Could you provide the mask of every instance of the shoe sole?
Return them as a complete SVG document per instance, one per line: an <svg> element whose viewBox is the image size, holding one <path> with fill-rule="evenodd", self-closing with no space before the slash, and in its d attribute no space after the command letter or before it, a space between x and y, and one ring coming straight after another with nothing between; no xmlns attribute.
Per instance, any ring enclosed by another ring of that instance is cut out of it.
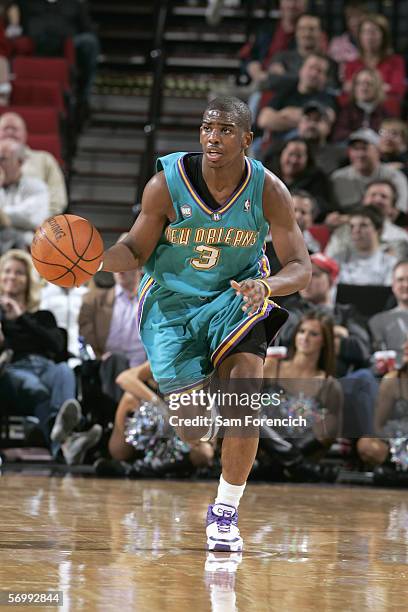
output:
<svg viewBox="0 0 408 612"><path fill-rule="evenodd" d="M100 440L104 431L100 425L97 429L93 429L97 426L95 424L89 431L94 430L94 434L87 439L84 439L84 445L74 453L70 453L63 450L63 454L66 461L67 465L78 465L82 464L85 458L87 452L97 444Z"/></svg>
<svg viewBox="0 0 408 612"><path fill-rule="evenodd" d="M218 542L207 542L207 550L215 552L242 552L243 548L243 543L229 544L222 543Z"/></svg>
<svg viewBox="0 0 408 612"><path fill-rule="evenodd" d="M53 442L62 443L69 436L80 421L81 417L80 412L76 403L72 402L73 403L68 404L66 409L62 413L58 419L58 415L55 423L50 435L50 437ZM58 429L56 433L54 433L54 429Z"/></svg>

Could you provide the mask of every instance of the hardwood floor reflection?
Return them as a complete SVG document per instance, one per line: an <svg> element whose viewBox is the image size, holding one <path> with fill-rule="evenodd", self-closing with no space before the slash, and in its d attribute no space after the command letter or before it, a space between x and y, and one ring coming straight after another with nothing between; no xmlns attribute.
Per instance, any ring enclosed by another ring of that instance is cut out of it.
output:
<svg viewBox="0 0 408 612"><path fill-rule="evenodd" d="M204 519L208 503L215 493L216 483L193 483L162 481L122 481L72 477L54 478L7 473L1 477L0 542L0 590L29 591L62 590L65 596L62 610L85 611L166 611L260 612L274 610L293 612L359 610L381 611L407 609L408 551L408 499L405 491L338 487L249 485L240 508L240 525L246 549L237 571L224 582L205 574Z"/></svg>

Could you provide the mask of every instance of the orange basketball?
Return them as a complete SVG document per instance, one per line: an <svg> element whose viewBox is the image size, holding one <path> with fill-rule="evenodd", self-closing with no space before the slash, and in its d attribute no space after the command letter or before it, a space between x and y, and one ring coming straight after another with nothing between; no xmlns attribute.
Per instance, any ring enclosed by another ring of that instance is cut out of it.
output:
<svg viewBox="0 0 408 612"><path fill-rule="evenodd" d="M98 269L101 261L104 249L102 238L92 223L81 217L69 213L48 218L36 231L31 246L31 252L33 263L39 274L51 283L64 287L80 286L90 279Z"/></svg>

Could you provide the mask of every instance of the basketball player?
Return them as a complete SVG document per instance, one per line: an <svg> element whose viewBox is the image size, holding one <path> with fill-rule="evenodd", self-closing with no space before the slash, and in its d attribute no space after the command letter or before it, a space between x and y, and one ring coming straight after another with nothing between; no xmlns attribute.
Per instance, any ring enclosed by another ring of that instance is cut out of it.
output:
<svg viewBox="0 0 408 612"><path fill-rule="evenodd" d="M163 394L168 394L206 387L214 370L221 379L262 379L263 363L268 345L286 320L288 313L267 298L291 294L305 287L310 280L311 264L302 236L295 219L290 196L285 186L258 161L246 157L245 153L252 141L250 110L245 103L234 97L223 97L212 100L205 111L200 131L201 153L174 153L158 159L157 172L145 187L141 212L126 239L104 252L103 269L115 272L132 269L143 265L146 273L140 287L139 318L142 338L154 376ZM242 541L237 524L237 509L257 451L258 437L224 437L222 449L222 473L215 502L209 506L207 518L207 545L209 550L242 551ZM282 270L271 278L263 247L269 227L277 255L282 265Z"/></svg>

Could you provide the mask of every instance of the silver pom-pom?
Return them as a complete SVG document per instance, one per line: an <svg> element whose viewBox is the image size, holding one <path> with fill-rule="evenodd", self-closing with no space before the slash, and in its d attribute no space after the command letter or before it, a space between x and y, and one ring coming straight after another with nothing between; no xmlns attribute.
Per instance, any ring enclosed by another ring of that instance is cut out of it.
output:
<svg viewBox="0 0 408 612"><path fill-rule="evenodd" d="M125 426L125 439L127 443L132 445L136 450L144 453L143 463L146 467L159 470L165 465L174 464L183 460L190 450L190 446L182 441L176 434L173 428L169 425L168 420L167 407L163 402L145 401L140 406L139 410L127 419Z"/></svg>
<svg viewBox="0 0 408 612"><path fill-rule="evenodd" d="M389 440L390 448L391 462L395 463L397 469L404 471L408 471L408 438L393 438Z"/></svg>

